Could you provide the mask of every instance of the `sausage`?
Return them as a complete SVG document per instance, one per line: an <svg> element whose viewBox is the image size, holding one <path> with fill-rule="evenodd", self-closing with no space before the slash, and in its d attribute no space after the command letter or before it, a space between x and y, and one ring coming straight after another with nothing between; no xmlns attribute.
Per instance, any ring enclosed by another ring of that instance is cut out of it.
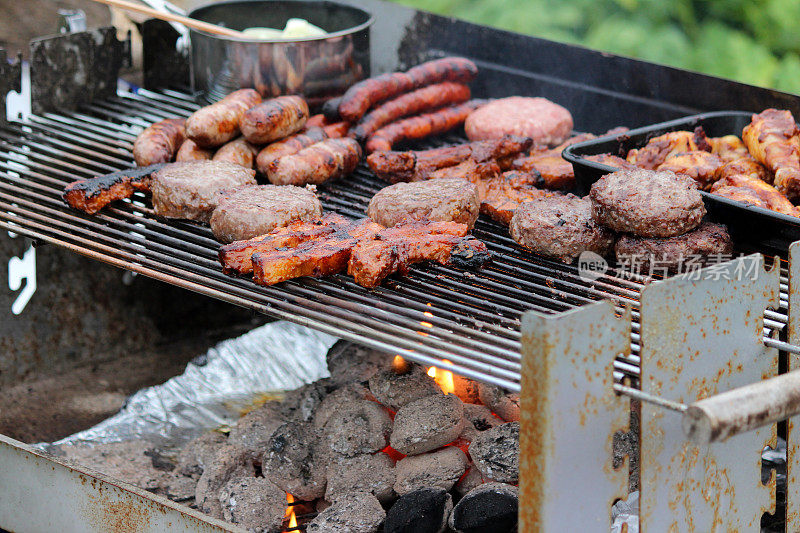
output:
<svg viewBox="0 0 800 533"><path fill-rule="evenodd" d="M186 121L186 136L193 140L197 145L203 148L209 148L219 146L233 139L239 135L241 119L247 110L261 102L261 97L254 89L240 89L228 95L218 102L200 109L190 116Z"/></svg>
<svg viewBox="0 0 800 533"><path fill-rule="evenodd" d="M256 156L259 151L257 147L243 138L238 138L220 147L214 155L212 161L225 161L242 166L249 169L254 169Z"/></svg>
<svg viewBox="0 0 800 533"><path fill-rule="evenodd" d="M323 127L324 131L325 131L329 138L339 138L347 136L350 129L350 123L343 121L339 122L333 123Z"/></svg>
<svg viewBox="0 0 800 533"><path fill-rule="evenodd" d="M413 115L451 105L462 103L469 100L471 93L467 85L451 82L445 82L437 84L430 85L395 98L382 104L368 113L354 129L353 134L361 143L383 126L405 116Z"/></svg>
<svg viewBox="0 0 800 533"><path fill-rule="evenodd" d="M249 141L256 144L263 144L284 138L297 132L303 128L310 115L308 105L302 97L296 96L284 96L268 100L246 111L241 121L240 127L243 135Z"/></svg>
<svg viewBox="0 0 800 533"><path fill-rule="evenodd" d="M185 137L184 119L170 118L155 123L148 127L136 138L133 148L134 160L138 166L148 166L154 164L171 162Z"/></svg>
<svg viewBox="0 0 800 533"><path fill-rule="evenodd" d="M212 150L200 148L195 142L190 139L185 139L181 145L176 155L175 160L177 162L184 162L202 160L211 160L214 154Z"/></svg>
<svg viewBox="0 0 800 533"><path fill-rule="evenodd" d="M258 154L256 160L257 169L262 174L267 175L269 165L283 156L296 154L303 149L328 138L327 134L323 128L310 128L304 132L293 135L282 140L271 144L262 149Z"/></svg>
<svg viewBox="0 0 800 533"><path fill-rule="evenodd" d="M312 116L306 121L305 128L322 127L328 125L329 123L325 116L322 114L317 114Z"/></svg>
<svg viewBox="0 0 800 533"><path fill-rule="evenodd" d="M341 116L339 114L339 106L342 100L342 95L337 97L331 98L325 101L322 106L322 112L326 119L330 121L336 121L341 120Z"/></svg>
<svg viewBox="0 0 800 533"><path fill-rule="evenodd" d="M376 131L369 139L366 144L368 154L378 150L391 150L393 144L402 140L408 140L419 139L443 133L462 125L471 112L487 102L486 100L474 99L460 105L444 108L434 112L420 115L394 122Z"/></svg>
<svg viewBox="0 0 800 533"><path fill-rule="evenodd" d="M477 67L473 62L465 58L453 57L448 57L426 62L412 68L406 72L398 72L385 74L356 83L346 91L338 108L339 114L345 120L356 122L376 103L423 86L448 81L466 83L474 79L477 75Z"/></svg>
<svg viewBox="0 0 800 533"><path fill-rule="evenodd" d="M267 175L271 183L278 185L296 185L319 184L348 175L354 171L361 158L361 148L356 140L349 138L327 139L302 150L295 154L282 157L268 166Z"/></svg>

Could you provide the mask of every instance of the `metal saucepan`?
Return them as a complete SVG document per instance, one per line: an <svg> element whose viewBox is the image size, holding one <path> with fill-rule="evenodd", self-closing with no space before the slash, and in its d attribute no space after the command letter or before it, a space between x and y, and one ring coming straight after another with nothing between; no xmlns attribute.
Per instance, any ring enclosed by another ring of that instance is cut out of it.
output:
<svg viewBox="0 0 800 533"><path fill-rule="evenodd" d="M373 20L371 15L364 10L330 1L278 0L236 0L216 3L197 8L188 15L192 18L240 30L252 27L265 27L283 29L289 18L301 18L327 31L327 36L287 41L262 41L215 35L192 29L190 33L192 56L192 78L195 90L203 91L207 100L215 101L240 88L256 88L265 98L288 94L304 94L311 104L342 93L348 86L369 75L369 29Z"/></svg>

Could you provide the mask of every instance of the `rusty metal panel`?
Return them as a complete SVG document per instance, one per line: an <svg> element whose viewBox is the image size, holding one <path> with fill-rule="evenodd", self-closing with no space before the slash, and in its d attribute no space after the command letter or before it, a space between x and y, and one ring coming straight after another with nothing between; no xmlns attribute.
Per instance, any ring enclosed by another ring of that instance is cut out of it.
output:
<svg viewBox="0 0 800 533"><path fill-rule="evenodd" d="M787 505L786 514L787 531L800 531L800 420L796 417L788 420L787 437ZM787 341L792 344L800 343L800 242L795 242L789 248L789 259ZM789 354L788 370L792 371L800 369L800 355L794 354Z"/></svg>
<svg viewBox="0 0 800 533"><path fill-rule="evenodd" d="M779 269L777 264L765 271L763 255L752 255L652 284L641 292L641 385L644 392L686 403L777 375L777 350L764 346L762 339L763 313L766 307L777 308L779 300ZM640 522L642 531L687 531L704 533L722 531L759 531L762 513L774 510L774 478L766 485L761 485L761 450L768 445L775 445L776 431L774 424L709 445L696 445L687 441L681 426L681 416L658 407L643 403L641 422L641 469Z"/></svg>
<svg viewBox="0 0 800 533"><path fill-rule="evenodd" d="M56 531L63 533L117 532L133 533L162 532L227 532L244 533L243 529L202 514L194 510L85 468L67 464L10 438L0 435L0 528L18 533Z"/></svg>
<svg viewBox="0 0 800 533"><path fill-rule="evenodd" d="M614 501L627 495L628 467L627 460L615 470L612 466L614 432L626 429L630 413L630 401L613 392L613 362L616 354L630 352L630 311L618 319L610 302L599 302L575 310L547 316L534 312L525 313L522 323L522 400L520 469L520 531L526 533L559 531L608 532L611 524L610 512Z"/></svg>

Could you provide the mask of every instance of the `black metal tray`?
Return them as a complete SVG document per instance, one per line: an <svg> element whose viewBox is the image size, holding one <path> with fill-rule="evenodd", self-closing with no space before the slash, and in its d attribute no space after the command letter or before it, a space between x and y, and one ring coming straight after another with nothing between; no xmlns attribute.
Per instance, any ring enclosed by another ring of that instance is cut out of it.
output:
<svg viewBox="0 0 800 533"><path fill-rule="evenodd" d="M620 135L602 137L568 146L562 153L562 157L572 163L576 179L575 184L577 194L586 195L592 184L602 176L619 169L584 159L587 156L610 153L624 158L630 149L642 147L651 139L669 132L684 130L691 131L701 125L709 138L733 134L741 137L742 129L751 122L752 113L739 111L719 111L700 114L631 130ZM735 241L768 246L777 251L786 251L791 243L800 239L800 218L794 217L701 191L708 213L713 220L727 224Z"/></svg>

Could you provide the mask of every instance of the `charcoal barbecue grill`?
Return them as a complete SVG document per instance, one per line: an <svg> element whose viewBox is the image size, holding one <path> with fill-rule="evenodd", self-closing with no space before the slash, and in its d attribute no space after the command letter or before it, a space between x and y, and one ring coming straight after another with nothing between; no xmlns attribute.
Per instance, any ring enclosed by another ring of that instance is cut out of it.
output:
<svg viewBox="0 0 800 533"><path fill-rule="evenodd" d="M35 113L0 127L0 229L40 244L50 244L159 281L274 317L288 320L425 364L517 391L523 389L523 353L531 353L531 338L525 339L529 310L557 321L565 312L597 309L597 301L612 300L611 316L632 321L624 334L626 347L613 353L613 381L618 390L649 400L654 395L640 392L640 346L642 295L647 280L611 268L595 281L584 280L577 268L521 250L500 225L481 218L472 233L490 249L494 260L478 272L442 265L414 266L408 275L391 277L379 288L367 290L343 274L321 279L304 278L266 287L223 274L217 259L218 244L209 229L192 223L158 219L141 193L90 216L68 209L59 196L66 183L132 166L131 148L136 135L152 122L171 116L187 116L198 108L198 96L184 89L166 88L161 75L161 87L110 93L71 105L46 100L47 87L40 88ZM373 71L389 70L449 53L474 58L481 71L473 92L483 98L525 93L548 97L572 110L577 130L599 132L621 125L636 127L702 111L725 109L759 110L777 106L800 114L800 97L478 26L378 2L367 2L378 16L373 34ZM791 354L800 354L792 339L790 265L781 259L774 272L777 282L776 305L763 311L763 326L755 339L768 349L780 350L783 371ZM363 165L349 178L318 187L324 208L352 218L363 217L370 197L385 185ZM758 242L740 243L743 252L763 252L771 262L774 251ZM427 148L465 140L452 134L417 146ZM405 20L404 34L386 30ZM23 341L7 330L11 346ZM183 518L194 524L198 518L184 513Z"/></svg>

